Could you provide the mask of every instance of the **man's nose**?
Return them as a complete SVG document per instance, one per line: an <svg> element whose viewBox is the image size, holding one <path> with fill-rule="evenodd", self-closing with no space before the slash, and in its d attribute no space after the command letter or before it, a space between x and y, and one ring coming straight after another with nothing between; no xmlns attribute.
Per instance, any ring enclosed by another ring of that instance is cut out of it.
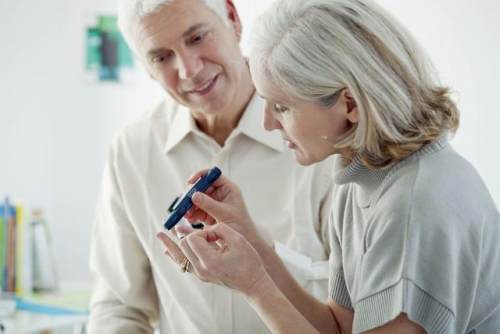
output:
<svg viewBox="0 0 500 334"><path fill-rule="evenodd" d="M203 66L203 62L197 54L190 52L186 52L186 53L178 55L177 60L178 74L180 79L189 79L195 77L202 70Z"/></svg>

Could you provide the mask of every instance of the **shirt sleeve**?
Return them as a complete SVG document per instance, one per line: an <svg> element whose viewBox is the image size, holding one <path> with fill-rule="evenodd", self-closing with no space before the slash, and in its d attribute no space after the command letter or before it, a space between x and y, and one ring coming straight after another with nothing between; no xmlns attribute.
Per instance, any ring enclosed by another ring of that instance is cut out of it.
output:
<svg viewBox="0 0 500 334"><path fill-rule="evenodd" d="M294 209L298 210L299 215L292 215L293 225L297 227L292 229L296 239L300 240L300 247L292 248L275 240L274 249L296 281L312 295L319 300L325 300L329 275L329 265L328 258L330 251L328 226L331 207L332 186L331 175L331 165L326 161L308 169L306 175L300 180L302 196L298 196L295 200ZM308 213L307 218L302 220L296 217L302 217L304 213ZM307 208L303 210L303 204ZM309 202L304 203L304 199ZM305 189L304 184L308 185ZM305 225L310 223L312 226Z"/></svg>
<svg viewBox="0 0 500 334"><path fill-rule="evenodd" d="M97 207L96 218L92 233L90 263L90 267L94 280L94 288L90 303L90 314L88 328L88 333L153 333L152 323L158 318L158 303L157 292L153 281L150 263L128 217L122 201L122 197L116 177L113 148L105 172Z"/></svg>

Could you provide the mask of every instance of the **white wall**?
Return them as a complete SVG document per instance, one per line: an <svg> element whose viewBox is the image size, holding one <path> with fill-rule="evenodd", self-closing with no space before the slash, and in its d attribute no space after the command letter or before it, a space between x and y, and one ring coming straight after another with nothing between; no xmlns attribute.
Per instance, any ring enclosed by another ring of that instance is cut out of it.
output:
<svg viewBox="0 0 500 334"><path fill-rule="evenodd" d="M158 99L160 91L144 74L135 85L92 84L83 78L85 23L93 14L112 13L114 9L114 0L69 1L63 0L36 1L22 0L12 1L0 0L0 132L2 142L0 172L0 198L7 194L28 207L43 207L52 228L56 255L58 259L60 275L63 281L87 281L89 277L87 267L88 257L89 231L94 214L95 203L108 146L116 129L143 111L145 105Z"/></svg>
<svg viewBox="0 0 500 334"><path fill-rule="evenodd" d="M56 253L59 260L59 270L64 281L87 281L89 277L87 266L89 236L99 184L108 146L115 130L142 112L162 95L160 91L144 74L135 83L122 86L89 84L82 77L84 46L84 22L91 14L113 12L114 0L91 0L81 1L51 0L44 2L21 0L14 1L0 0L0 139L3 145L0 161L0 199L7 194L31 207L38 206L43 207L52 226ZM440 72L442 81L454 88L462 116L462 125L452 144L478 168L498 205L500 201L500 161L497 145L500 141L500 132L496 128L500 121L496 100L500 93L500 41L500 29L495 17L500 11L500 3L494 0L471 1L467 0L424 0L417 2L393 0L378 1L403 21L427 50ZM269 0L236 0L245 27L243 44L245 50L253 17L268 5Z"/></svg>

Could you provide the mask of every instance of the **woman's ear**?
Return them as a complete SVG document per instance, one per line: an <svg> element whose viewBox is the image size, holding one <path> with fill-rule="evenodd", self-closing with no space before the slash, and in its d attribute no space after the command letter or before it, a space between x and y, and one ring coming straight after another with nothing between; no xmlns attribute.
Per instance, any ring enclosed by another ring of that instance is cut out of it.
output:
<svg viewBox="0 0 500 334"><path fill-rule="evenodd" d="M242 26L240 18L235 6L232 0L226 0L226 8L227 10L229 23L232 25L235 31L238 41L241 41L242 31Z"/></svg>
<svg viewBox="0 0 500 334"><path fill-rule="evenodd" d="M344 89L342 93L342 97L345 102L346 108L346 118L352 123L358 123L358 111L357 104L349 90L348 88Z"/></svg>

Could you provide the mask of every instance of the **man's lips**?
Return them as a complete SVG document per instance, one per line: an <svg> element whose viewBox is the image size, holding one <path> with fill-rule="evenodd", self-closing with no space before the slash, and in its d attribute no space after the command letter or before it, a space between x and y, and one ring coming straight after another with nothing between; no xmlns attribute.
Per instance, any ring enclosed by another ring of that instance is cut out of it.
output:
<svg viewBox="0 0 500 334"><path fill-rule="evenodd" d="M205 81L202 85L200 85L194 89L186 91L188 92L186 93L195 94L203 94L208 92L214 85L217 80L219 75L217 74L209 80Z"/></svg>

